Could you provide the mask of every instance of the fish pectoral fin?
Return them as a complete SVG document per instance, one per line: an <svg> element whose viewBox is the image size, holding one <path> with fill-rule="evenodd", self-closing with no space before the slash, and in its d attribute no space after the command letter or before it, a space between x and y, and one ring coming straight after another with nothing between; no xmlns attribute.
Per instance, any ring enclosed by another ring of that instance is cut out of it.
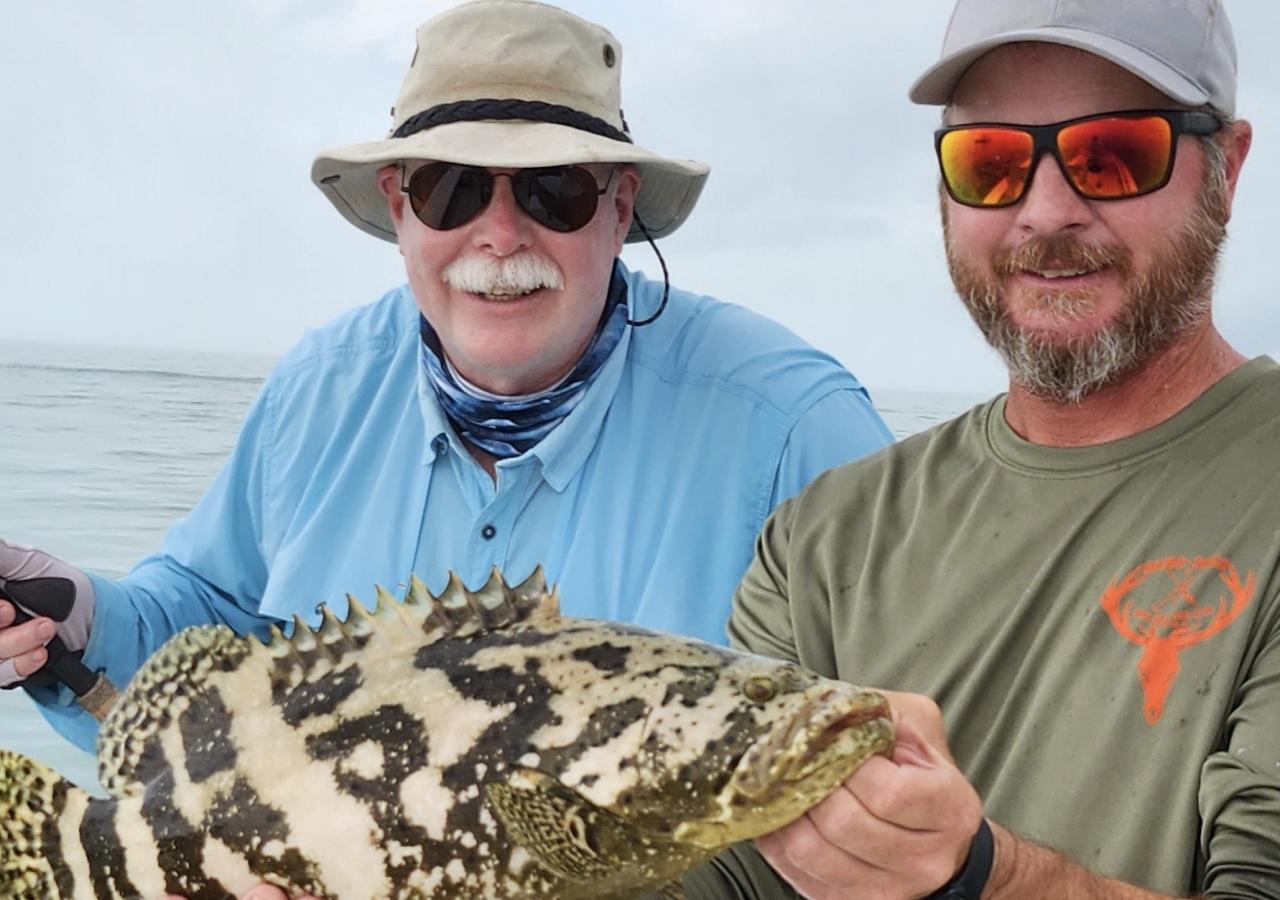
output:
<svg viewBox="0 0 1280 900"><path fill-rule="evenodd" d="M512 838L546 868L563 877L580 881L587 881L614 873L616 867L601 855L597 837L599 830L616 826L616 817L594 805L553 777L535 770L517 769L507 783L490 783L484 786L488 800Z"/></svg>
<svg viewBox="0 0 1280 900"><path fill-rule="evenodd" d="M527 851L542 867L564 879L597 886L602 900L639 900L653 896L650 889L635 890L637 886L658 884L698 862L702 857L686 859L687 849L672 842L669 837L637 826L613 811L598 806L551 775L535 770L516 768L506 783L488 783L485 788L487 799L513 841ZM683 900L684 895L678 882L662 887L661 900ZM631 885L629 893L615 894L609 890Z"/></svg>

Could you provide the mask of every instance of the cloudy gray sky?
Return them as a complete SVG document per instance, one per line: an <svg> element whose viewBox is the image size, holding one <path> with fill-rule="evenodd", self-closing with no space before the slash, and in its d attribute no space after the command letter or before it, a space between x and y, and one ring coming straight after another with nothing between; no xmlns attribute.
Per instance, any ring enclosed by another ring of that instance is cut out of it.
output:
<svg viewBox="0 0 1280 900"><path fill-rule="evenodd" d="M1 165L9 183L0 230L0 338L279 354L307 329L403 280L397 251L349 226L308 181L310 159L322 148L384 135L417 23L451 4L440 0L225 0L202 4L156 0L68 0L9 5L0 39ZM908 104L905 89L940 47L951 0L804 0L651 0L645 4L568 0L562 5L611 28L624 44L624 107L638 142L665 153L711 162L713 174L693 220L663 244L676 284L738 302L776 318L835 355L874 387L987 392L1002 387L1001 368L959 308L945 274L937 224L931 134L938 113ZM1280 196L1280 11L1272 0L1228 0L1240 51L1240 113L1255 125L1255 145L1244 172L1217 299L1222 330L1247 354L1280 353L1280 302L1266 244ZM628 248L626 261L655 274L659 267L647 248Z"/></svg>

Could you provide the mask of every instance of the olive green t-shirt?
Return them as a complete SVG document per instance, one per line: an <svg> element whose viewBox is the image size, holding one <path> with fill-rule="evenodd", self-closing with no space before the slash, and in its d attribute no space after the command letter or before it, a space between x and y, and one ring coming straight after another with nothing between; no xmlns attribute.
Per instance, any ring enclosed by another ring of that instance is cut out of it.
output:
<svg viewBox="0 0 1280 900"><path fill-rule="evenodd" d="M1003 397L858 463L829 471L772 516L759 539L756 557L737 594L729 632L738 647L799 662L829 677L932 696L941 704L954 756L983 797L986 815L1025 837L1061 851L1098 873L1168 893L1280 899L1280 365L1261 357L1233 372L1172 419L1131 438L1086 448L1048 448L1023 441L1005 424ZM687 880L693 897L794 897L749 848L740 848Z"/></svg>

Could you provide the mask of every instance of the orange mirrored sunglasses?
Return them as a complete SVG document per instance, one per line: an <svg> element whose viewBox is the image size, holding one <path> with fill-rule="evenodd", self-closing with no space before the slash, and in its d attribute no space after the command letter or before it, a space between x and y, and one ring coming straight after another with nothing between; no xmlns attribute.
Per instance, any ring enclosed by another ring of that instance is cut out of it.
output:
<svg viewBox="0 0 1280 900"><path fill-rule="evenodd" d="M954 200L968 207L993 208L1009 206L1020 202L1044 153L1052 154L1071 187L1081 196L1091 200L1121 200L1156 191L1168 184L1174 165L1179 134L1210 135L1222 129L1222 122L1210 113L1189 111L1133 110L1098 114L1040 126L999 123L974 123L939 129L935 134L935 145L947 191Z"/></svg>

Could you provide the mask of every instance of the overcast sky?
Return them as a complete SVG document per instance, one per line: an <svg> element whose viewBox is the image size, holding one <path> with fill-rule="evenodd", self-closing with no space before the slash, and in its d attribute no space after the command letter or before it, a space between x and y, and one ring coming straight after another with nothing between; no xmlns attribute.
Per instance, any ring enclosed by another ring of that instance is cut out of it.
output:
<svg viewBox="0 0 1280 900"><path fill-rule="evenodd" d="M67 0L8 5L0 40L1 168L9 180L0 230L0 337L132 346L281 353L303 332L349 307L371 301L404 278L396 248L357 231L336 213L307 177L312 157L322 148L380 138L413 47L414 26L452 3L435 0L228 0L198 4L164 0ZM662 245L677 285L732 300L776 318L839 358L872 387L987 392L1002 388L1001 367L959 307L945 273L937 220L931 134L938 111L911 105L904 95L913 78L937 56L951 0L804 0L649 0L569 0L562 5L612 29L624 47L623 104L637 142L663 153L708 161L713 173L694 217ZM1280 10L1274 0L1227 0L1240 50L1239 112L1255 125L1255 143L1242 177L1216 308L1220 326L1242 352L1280 354L1280 294L1269 260L1280 191ZM626 250L627 263L658 275L657 262L644 246Z"/></svg>

